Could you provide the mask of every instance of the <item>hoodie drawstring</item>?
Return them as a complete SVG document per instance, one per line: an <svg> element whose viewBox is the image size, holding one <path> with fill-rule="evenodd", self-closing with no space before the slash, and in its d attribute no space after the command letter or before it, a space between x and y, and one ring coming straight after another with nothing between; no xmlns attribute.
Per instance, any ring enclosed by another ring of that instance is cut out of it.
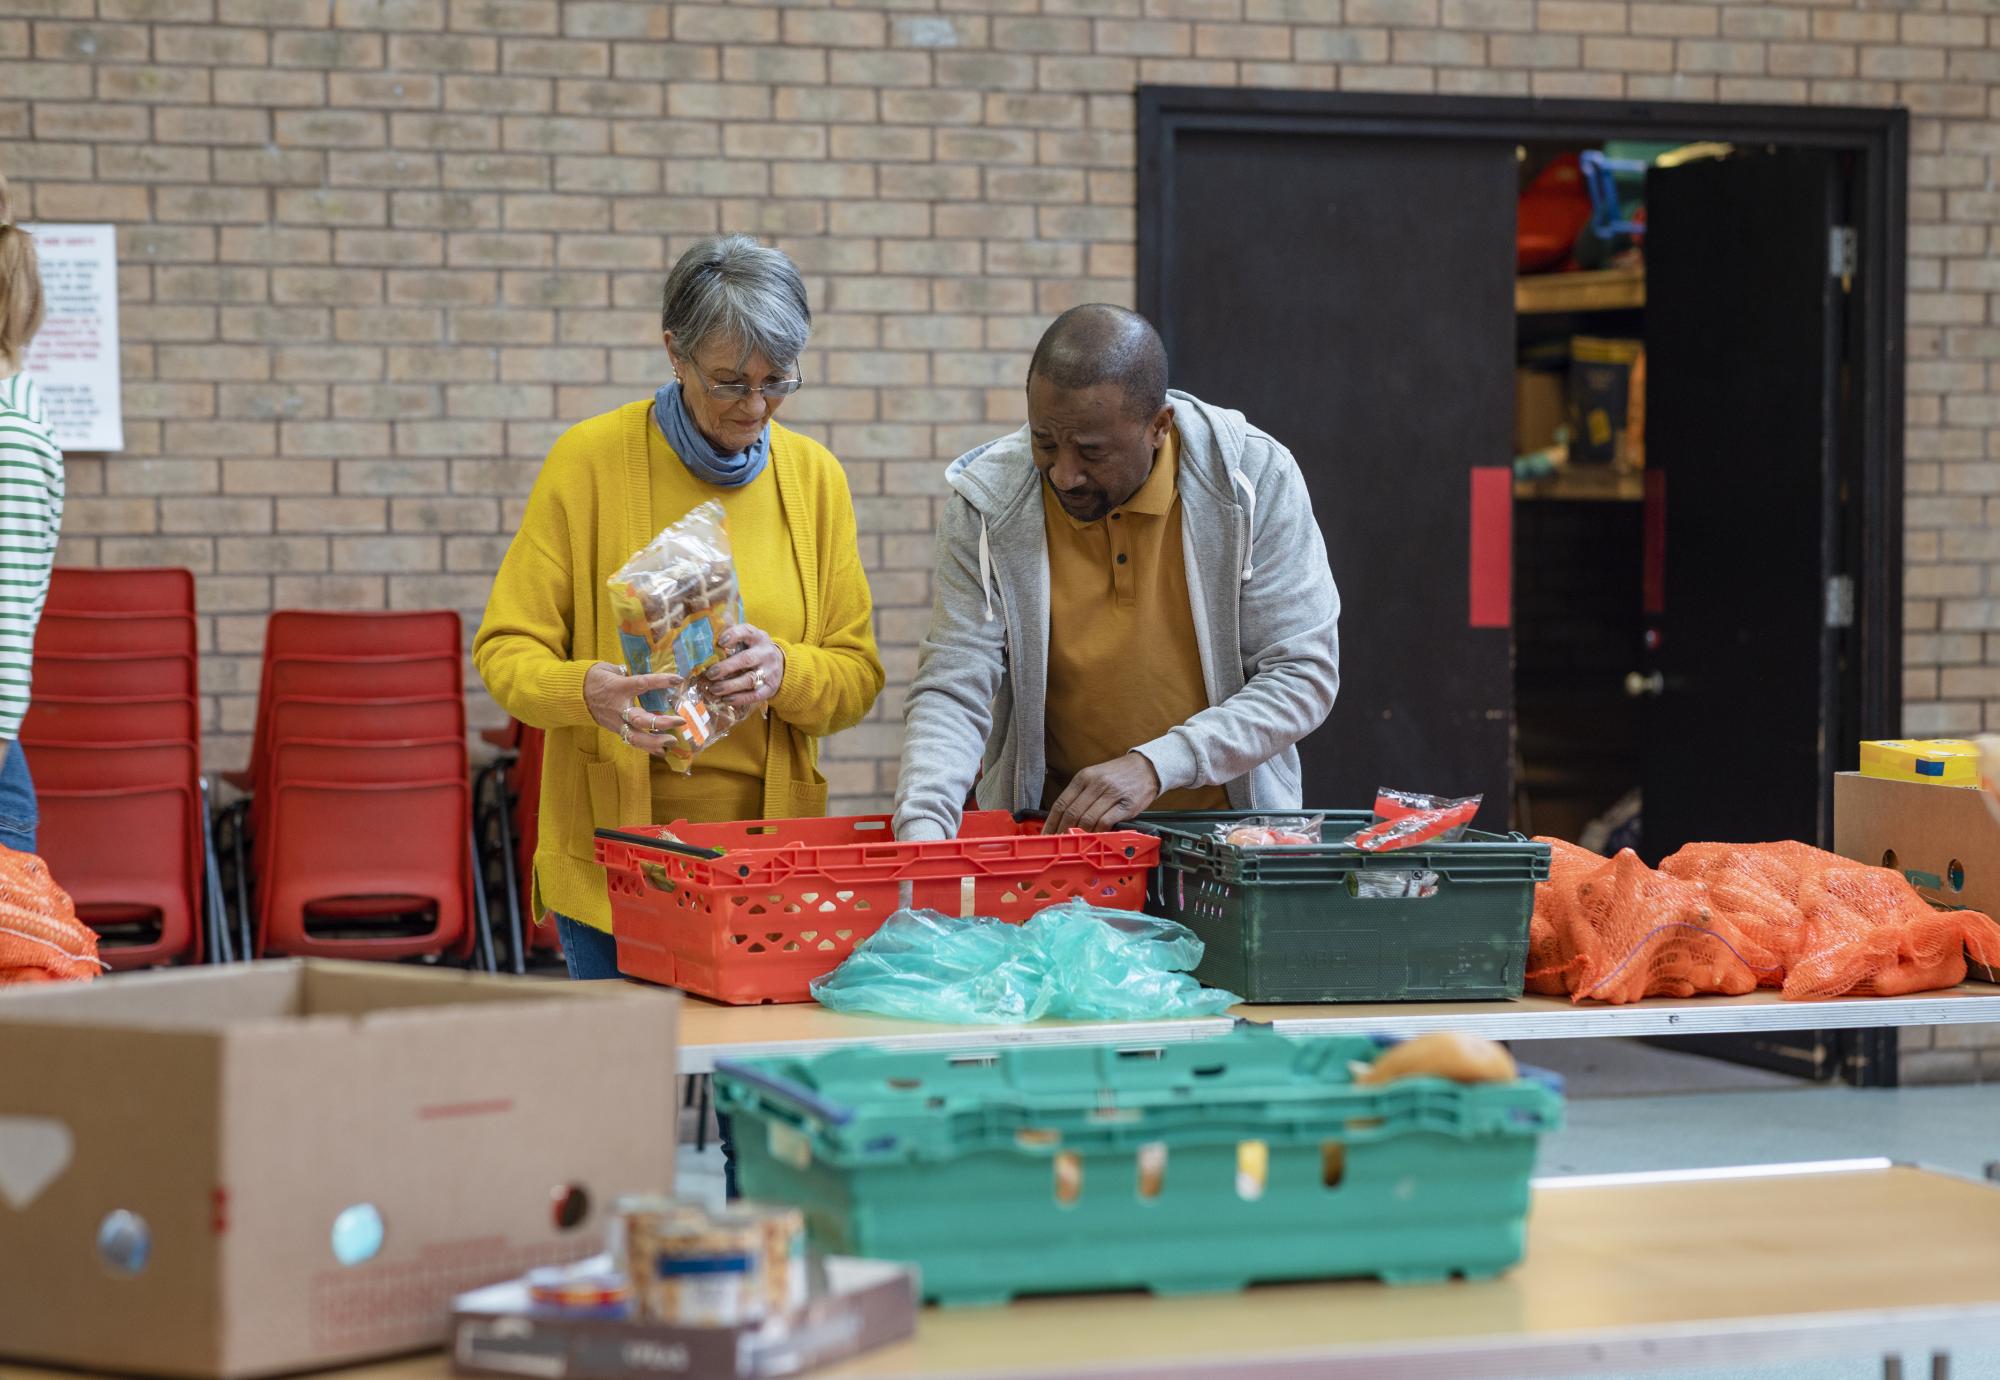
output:
<svg viewBox="0 0 2000 1380"><path fill-rule="evenodd" d="M1244 566L1240 578L1247 583L1254 574L1252 546L1256 497L1254 489L1240 469L1233 468L1228 472L1233 485L1242 493L1245 503L1239 522L1244 556Z"/></svg>
<svg viewBox="0 0 2000 1380"><path fill-rule="evenodd" d="M988 530L986 518L982 515L979 539L979 557L981 582L985 603L985 621L990 622L994 620L991 580L991 560Z"/></svg>

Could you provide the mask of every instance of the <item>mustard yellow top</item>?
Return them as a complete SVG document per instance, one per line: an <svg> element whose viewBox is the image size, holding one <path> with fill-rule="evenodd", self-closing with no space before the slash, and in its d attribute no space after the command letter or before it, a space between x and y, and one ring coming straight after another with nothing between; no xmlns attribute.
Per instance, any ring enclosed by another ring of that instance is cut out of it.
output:
<svg viewBox="0 0 2000 1380"><path fill-rule="evenodd" d="M606 583L624 561L701 497L722 497L731 517L731 538L748 613L784 649L787 673L770 707L759 793L737 783L709 782L710 752L698 756L690 781L666 784L660 802L700 807L673 813L701 818L724 801L756 805L738 818L823 815L827 786L817 767L817 739L861 721L883 687L884 672L871 632L871 596L858 554L852 500L839 462L820 444L773 423L767 474L739 493L700 486L674 461L687 495L660 488L650 456L672 457L664 441L650 442L649 400L641 400L573 426L553 446L532 491L521 525L501 565L473 649L474 665L497 702L520 721L547 731L535 866L535 913L551 910L608 931L610 916L603 869L594 862L594 829L656 821L652 760L592 721L581 694L585 675L594 663L623 661ZM685 505L661 512L669 497ZM749 505L740 519L731 501Z"/></svg>
<svg viewBox="0 0 2000 1380"><path fill-rule="evenodd" d="M769 466L752 482L739 488L720 488L697 479L677 457L656 424L647 426L651 503L660 527L671 525L704 501L720 500L725 512L746 620L782 643L796 643L804 637L805 613L802 586L774 473ZM765 714L754 714L698 755L695 768L684 775L656 759L651 765L652 822L740 820L761 817L769 722Z"/></svg>
<svg viewBox="0 0 2000 1380"><path fill-rule="evenodd" d="M1181 533L1182 511L1177 489L1178 433L1170 426L1147 479L1131 499L1096 522L1082 523L1063 511L1046 482L1041 486L1050 574L1050 622L1045 720L1047 770L1042 806L1050 808L1076 773L1151 741L1209 707L1194 625ZM1151 807L1159 810L1229 809L1226 789L1218 786L1168 791Z"/></svg>

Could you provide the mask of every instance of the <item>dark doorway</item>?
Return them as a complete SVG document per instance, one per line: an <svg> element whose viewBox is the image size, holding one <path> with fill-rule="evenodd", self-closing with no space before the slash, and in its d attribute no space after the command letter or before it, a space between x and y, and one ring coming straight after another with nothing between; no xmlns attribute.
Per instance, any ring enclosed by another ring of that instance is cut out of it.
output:
<svg viewBox="0 0 2000 1380"><path fill-rule="evenodd" d="M1142 87L1139 132L1139 308L1161 328L1176 385L1245 414L1299 457L1344 598L1342 696L1325 728L1301 745L1307 804L1350 808L1382 786L1487 796L1480 824L1578 836L1580 811L1527 811L1530 799L1590 798L1625 775L1644 786L1640 850L1652 862L1689 841L1831 840L1831 776L1855 765L1858 741L1900 733L1903 324L1907 115L1899 110L1472 99ZM1647 173L1643 314L1618 301L1532 307L1515 293L1516 171L1555 151L1610 141L1727 142L1729 156ZM1598 502L1515 503L1516 349L1539 334L1640 337L1646 353L1643 471ZM1815 1070L1852 1064L1831 1039L1805 1032L1780 1051L1722 1039L1709 1052ZM1558 544L1600 558L1596 568L1551 575L1527 556ZM1583 639L1550 636L1551 611L1597 624Z"/></svg>
<svg viewBox="0 0 2000 1380"><path fill-rule="evenodd" d="M1818 197L1794 216L1753 209L1729 162L1681 169L1655 195L1685 207L1683 244L1664 252L1674 306L1644 329L1668 358L1648 365L1648 503L1631 510L1656 571L1632 575L1647 608L1667 597L1625 667L1640 698L1622 718L1661 815L1644 851L1655 858L1697 833L1725 841L1830 837L1830 781L1864 738L1896 736L1900 721L1903 213L1907 120L1903 111L1402 97L1142 87L1140 94L1139 306L1162 330L1178 386L1244 413L1299 456L1344 594L1342 697L1326 727L1301 746L1309 804L1351 805L1383 785L1486 794L1485 825L1508 822L1518 749L1510 558L1512 510L1490 499L1512 460L1513 164L1528 148L1618 139L1727 141L1781 171L1787 206ZM1743 710L1743 683L1782 663L1788 677L1782 761L1760 739L1756 786L1734 775L1756 725ZM1763 394L1776 329L1819 332L1784 376L1782 408ZM1717 212L1733 217L1739 257L1720 268L1708 236ZM1852 263L1829 288L1829 225L1851 229ZM1697 348L1721 307L1743 319L1721 350ZM1743 629L1781 619L1785 638L1745 651ZM1661 445L1714 453L1705 476ZM1816 324L1796 314L1815 292L1824 298Z"/></svg>

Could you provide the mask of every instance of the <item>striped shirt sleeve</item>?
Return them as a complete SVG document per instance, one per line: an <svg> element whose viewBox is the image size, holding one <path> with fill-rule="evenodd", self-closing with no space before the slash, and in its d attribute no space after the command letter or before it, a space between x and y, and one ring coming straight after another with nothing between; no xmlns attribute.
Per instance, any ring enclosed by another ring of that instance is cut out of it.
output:
<svg viewBox="0 0 2000 1380"><path fill-rule="evenodd" d="M48 424L45 409L32 379L21 373L0 379L0 740L17 740L30 697L33 647L37 626L45 604L56 550L65 496L63 458Z"/></svg>

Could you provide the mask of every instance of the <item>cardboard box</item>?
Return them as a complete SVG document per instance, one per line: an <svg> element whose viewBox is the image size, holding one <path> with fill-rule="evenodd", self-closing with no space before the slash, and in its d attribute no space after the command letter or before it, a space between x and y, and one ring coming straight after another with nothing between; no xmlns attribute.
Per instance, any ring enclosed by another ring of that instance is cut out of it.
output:
<svg viewBox="0 0 2000 1380"><path fill-rule="evenodd" d="M391 965L288 961L143 974L0 994L0 1356L110 1370L204 1377L247 1377L330 1365L441 1344L449 1335L451 1299L465 1290L600 1251L609 1204L620 1193L671 1190L675 1138L674 1053L679 997L659 989L496 977Z"/></svg>
<svg viewBox="0 0 2000 1380"><path fill-rule="evenodd" d="M645 1380L664 1375L686 1375L708 1380L764 1380L798 1374L914 1336L919 1305L917 1280L908 1267L880 1261L836 1257L815 1263L814 1296L806 1306L780 1319L737 1327L681 1327L629 1320L566 1316L536 1309L522 1280L464 1295L455 1305L452 1362L456 1373L528 1376L541 1380Z"/></svg>
<svg viewBox="0 0 2000 1380"><path fill-rule="evenodd" d="M1565 424L1568 415L1567 382L1564 374L1551 371L1517 367L1515 371L1515 455L1525 455L1553 445L1557 430Z"/></svg>
<svg viewBox="0 0 2000 1380"><path fill-rule="evenodd" d="M1578 337L1571 340L1570 405L1572 431L1568 457L1572 464L1611 463L1628 458L1624 453L1634 367L1643 353L1643 341Z"/></svg>
<svg viewBox="0 0 2000 1380"><path fill-rule="evenodd" d="M1847 858L1900 870L1925 899L1937 905L1972 909L2000 918L2000 829L1978 789L1925 784L1842 773L1835 778L1835 851ZM1995 971L1973 963L1970 975L1984 981L2000 981Z"/></svg>

